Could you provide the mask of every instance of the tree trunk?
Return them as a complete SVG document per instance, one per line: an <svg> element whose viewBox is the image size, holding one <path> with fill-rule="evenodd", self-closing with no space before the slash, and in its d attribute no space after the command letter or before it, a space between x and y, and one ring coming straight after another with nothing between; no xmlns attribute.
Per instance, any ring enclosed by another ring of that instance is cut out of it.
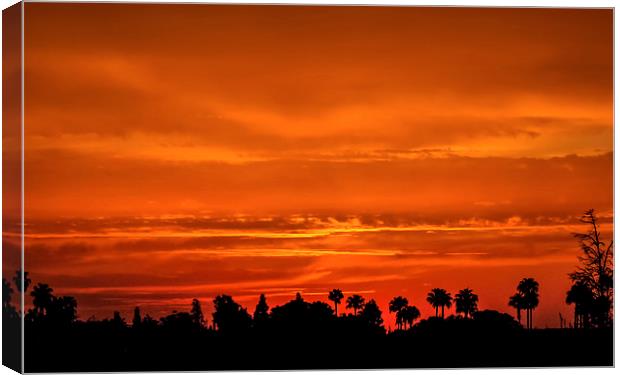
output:
<svg viewBox="0 0 620 375"><path fill-rule="evenodd" d="M575 308L574 319L574 328L578 328L578 323L579 315L577 313L577 308Z"/></svg>
<svg viewBox="0 0 620 375"><path fill-rule="evenodd" d="M526 312L527 328L529 331L530 327L530 312L529 307L527 310L526 308Z"/></svg>
<svg viewBox="0 0 620 375"><path fill-rule="evenodd" d="M529 318L528 309L524 309L526 314L526 329L529 329Z"/></svg>
<svg viewBox="0 0 620 375"><path fill-rule="evenodd" d="M442 305L442 319L444 319L444 305Z"/></svg>

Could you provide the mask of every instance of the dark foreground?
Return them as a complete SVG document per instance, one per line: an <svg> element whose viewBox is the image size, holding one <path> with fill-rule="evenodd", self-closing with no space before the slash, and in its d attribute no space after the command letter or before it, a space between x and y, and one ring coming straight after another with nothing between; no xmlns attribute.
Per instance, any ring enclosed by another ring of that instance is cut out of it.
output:
<svg viewBox="0 0 620 375"><path fill-rule="evenodd" d="M265 326L241 332L223 332L189 327L144 327L137 329L125 326L114 326L110 323L78 323L64 329L27 326L25 364L27 372L70 371L247 370L400 368L511 367L592 366L613 366L613 333L611 329L584 330L566 329L544 329L528 331L512 323L490 320L435 319L431 318L414 325L412 329L385 334L383 330L360 326L353 320L319 326Z"/></svg>

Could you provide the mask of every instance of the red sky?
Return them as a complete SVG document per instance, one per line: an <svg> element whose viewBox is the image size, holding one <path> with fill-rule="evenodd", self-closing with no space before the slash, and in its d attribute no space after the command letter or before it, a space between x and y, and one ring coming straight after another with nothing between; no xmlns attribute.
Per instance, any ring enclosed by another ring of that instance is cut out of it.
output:
<svg viewBox="0 0 620 375"><path fill-rule="evenodd" d="M535 277L541 284L541 304L535 315L536 326L558 326L558 313L573 316L563 301L579 249L570 232L586 229L577 222L582 211L594 207L602 216L604 234L611 237L613 213L612 10L588 10L160 5L58 4L27 3L26 8L25 52L26 70L26 267L36 282L47 282L59 293L78 297L80 318L109 316L116 308L128 316L135 305L154 316L188 308L194 296L207 305L217 293L231 294L251 310L263 291L272 306L292 298L297 290L310 299L324 299L331 287L377 299L387 319L387 301L395 295L406 295L427 317L432 311L423 298L432 287L443 287L454 293L468 286L480 294L480 307L509 311L507 300L522 277Z"/></svg>

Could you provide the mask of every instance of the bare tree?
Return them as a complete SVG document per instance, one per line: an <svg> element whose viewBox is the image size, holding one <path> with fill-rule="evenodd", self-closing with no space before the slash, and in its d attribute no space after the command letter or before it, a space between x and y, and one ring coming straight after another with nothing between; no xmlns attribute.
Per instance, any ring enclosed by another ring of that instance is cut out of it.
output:
<svg viewBox="0 0 620 375"><path fill-rule="evenodd" d="M594 324L598 326L606 326L610 324L610 312L612 308L613 292L613 239L607 244L602 241L598 220L593 209L589 209L582 216L580 221L590 227L588 231L584 233L575 233L574 235L579 241L581 249L583 254L578 257L580 264L575 272L570 273L569 276L575 284L582 284L588 287L592 292L594 299L591 315Z"/></svg>

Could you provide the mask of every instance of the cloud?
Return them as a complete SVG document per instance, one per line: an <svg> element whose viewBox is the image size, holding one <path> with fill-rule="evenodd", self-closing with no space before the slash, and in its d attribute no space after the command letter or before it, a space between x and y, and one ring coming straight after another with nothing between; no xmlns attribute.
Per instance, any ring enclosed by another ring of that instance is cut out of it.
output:
<svg viewBox="0 0 620 375"><path fill-rule="evenodd" d="M104 36L96 30L108 29L105 16L115 5L87 9L74 4L52 9L44 4L31 4L28 31L27 58L28 143L31 149L78 149L84 153L101 153L115 157L186 161L240 161L272 158L299 152L318 157L384 149L450 148L465 155L553 156L574 152L610 151L612 127L612 20L610 11L532 10L526 12L480 9L474 14L464 9L403 8L399 9L309 8L201 7L190 15L184 9L172 7L138 14L124 10L121 19L115 11L115 29ZM162 29L162 23L175 27Z"/></svg>
<svg viewBox="0 0 620 375"><path fill-rule="evenodd" d="M456 290L468 285L480 292L481 306L506 310L506 297L521 277L531 276L541 280L541 321L555 322L558 308L566 310L563 295L578 249L570 232L580 230L579 213L590 207L598 210L605 235L613 230L613 12L608 9L515 9L387 7L313 7L176 5L56 4L28 3L26 35L26 112L25 155L26 265L35 281L49 282L58 292L78 296L81 316L110 314L114 308L129 314L135 305L156 316L187 307L194 296L208 302L217 293L231 293L251 307L260 291L268 291L271 306L292 298L296 290L318 298L333 287L374 297L383 307L394 294L406 295L426 314L432 313L423 300L430 285Z"/></svg>
<svg viewBox="0 0 620 375"><path fill-rule="evenodd" d="M547 159L521 158L476 158L456 157L364 162L342 162L291 160L281 160L236 164L211 162L187 163L118 160L102 157L82 158L72 152L45 152L27 155L26 164L30 176L26 181L26 200L31 203L26 208L29 217L53 213L57 216L110 216L178 214L253 214L334 213L363 214L415 212L423 216L481 217L492 215L529 217L574 215L589 206L606 211L611 210L612 188L612 154L585 157L571 156ZM506 205L480 206L476 201L512 202Z"/></svg>

